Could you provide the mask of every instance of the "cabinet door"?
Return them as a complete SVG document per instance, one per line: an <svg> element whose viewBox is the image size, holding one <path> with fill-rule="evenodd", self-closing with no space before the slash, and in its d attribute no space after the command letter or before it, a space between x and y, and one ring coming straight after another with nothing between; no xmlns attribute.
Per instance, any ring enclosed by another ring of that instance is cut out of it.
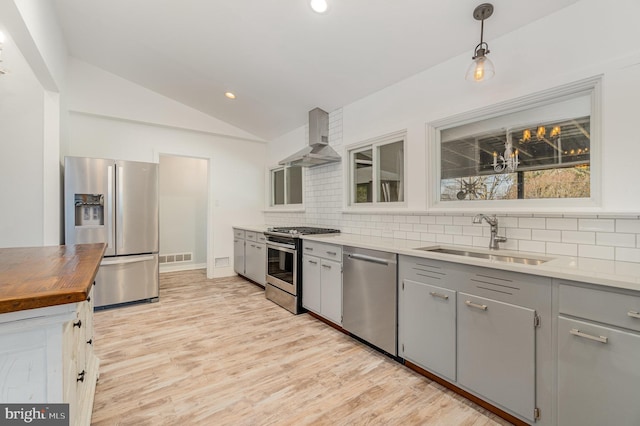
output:
<svg viewBox="0 0 640 426"><path fill-rule="evenodd" d="M533 422L535 405L535 330L534 326L535 314L534 310L464 293L458 293L458 382L487 399L512 411Z"/></svg>
<svg viewBox="0 0 640 426"><path fill-rule="evenodd" d="M245 248L245 275L252 280L256 282L264 285L266 280L266 268L265 245L249 241L246 241Z"/></svg>
<svg viewBox="0 0 640 426"><path fill-rule="evenodd" d="M558 425L636 425L640 424L640 407L637 389L640 382L640 335L567 318L560 316L558 323Z"/></svg>
<svg viewBox="0 0 640 426"><path fill-rule="evenodd" d="M406 359L452 381L456 381L456 292L451 290L404 279L400 295L400 323L402 340L401 345L401 355Z"/></svg>
<svg viewBox="0 0 640 426"><path fill-rule="evenodd" d="M342 324L342 277L341 262L322 259L321 262L321 314L328 319L338 324Z"/></svg>
<svg viewBox="0 0 640 426"><path fill-rule="evenodd" d="M304 255L303 258L303 263L302 298L302 303L305 308L319 314L321 313L321 285L320 281L321 271L321 263L319 257Z"/></svg>
<svg viewBox="0 0 640 426"><path fill-rule="evenodd" d="M241 275L245 275L245 240L236 237L234 240L234 268L235 272Z"/></svg>

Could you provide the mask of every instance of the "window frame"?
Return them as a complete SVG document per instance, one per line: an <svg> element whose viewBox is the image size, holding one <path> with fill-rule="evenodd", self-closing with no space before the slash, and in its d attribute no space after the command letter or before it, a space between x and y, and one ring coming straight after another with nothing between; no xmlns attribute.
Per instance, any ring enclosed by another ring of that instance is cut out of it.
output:
<svg viewBox="0 0 640 426"><path fill-rule="evenodd" d="M268 168L267 173L267 179L268 184L267 193L267 210L272 211L284 210L291 211L293 210L298 211L304 210L305 198L306 167L297 166L295 167L300 167L301 173L301 184L302 192L301 196L302 202L293 204L287 202L289 201L288 187L287 183L290 175L287 171L291 166L287 165L276 165ZM284 171L283 187L285 204L275 204L274 179L274 174L280 170Z"/></svg>
<svg viewBox="0 0 640 426"><path fill-rule="evenodd" d="M344 202L346 211L359 211L371 209L379 210L384 209L393 209L406 208L407 204L407 195L408 159L407 152L408 146L406 130L402 130L380 136L346 146L344 158L346 158L344 169L345 181L346 188ZM402 177L403 195L403 201L386 202L378 200L378 186L380 183L378 173L380 166L378 156L379 147L402 141L403 147ZM357 153L369 150L369 148L372 152L372 182L373 190L371 202L355 203L356 191L355 178L354 157Z"/></svg>
<svg viewBox="0 0 640 426"><path fill-rule="evenodd" d="M495 212L520 212L525 211L530 213L583 211L588 210L598 211L602 207L601 190L601 126L602 116L601 112L602 90L601 75L591 78L579 81L487 107L456 115L445 119L427 123L428 152L429 158L427 164L431 166L432 172L428 174L427 191L428 207L429 211L459 211L470 210L474 211L485 210ZM556 103L584 95L589 95L591 104L590 113L591 130L590 149L590 198L562 198L460 201L452 200L441 201L441 131L452 128Z"/></svg>

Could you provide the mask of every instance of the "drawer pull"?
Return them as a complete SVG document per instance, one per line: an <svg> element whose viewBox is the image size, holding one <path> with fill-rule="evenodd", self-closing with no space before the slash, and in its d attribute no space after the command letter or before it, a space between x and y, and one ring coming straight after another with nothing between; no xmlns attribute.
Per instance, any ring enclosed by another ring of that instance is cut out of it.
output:
<svg viewBox="0 0 640 426"><path fill-rule="evenodd" d="M570 334L580 337L606 344L607 342L608 344L608 338L604 336L595 336L582 332L579 330L574 328L574 329L569 330Z"/></svg>
<svg viewBox="0 0 640 426"><path fill-rule="evenodd" d="M322 266L325 268L331 269L331 265L323 264Z"/></svg>
<svg viewBox="0 0 640 426"><path fill-rule="evenodd" d="M308 251L313 251L313 248L311 247L305 247L304 249Z"/></svg>
<svg viewBox="0 0 640 426"><path fill-rule="evenodd" d="M430 292L430 295L434 297L440 298L446 300L450 299L448 295L436 292Z"/></svg>
<svg viewBox="0 0 640 426"><path fill-rule="evenodd" d="M326 251L327 254L332 256L336 256L337 254L337 252L330 251Z"/></svg>
<svg viewBox="0 0 640 426"><path fill-rule="evenodd" d="M630 317L638 319L640 319L640 312L634 311L629 311L627 315Z"/></svg>
<svg viewBox="0 0 640 426"><path fill-rule="evenodd" d="M73 327L75 328L76 327L81 328L82 324L82 322L83 321L79 320L78 321L73 323Z"/></svg>
<svg viewBox="0 0 640 426"><path fill-rule="evenodd" d="M481 310L486 311L488 307L487 305L483 305L474 303L468 300L464 302L466 303L465 304L470 307L476 308Z"/></svg>
<svg viewBox="0 0 640 426"><path fill-rule="evenodd" d="M315 265L319 263L318 262L313 260L308 260L308 262Z"/></svg>
<svg viewBox="0 0 640 426"><path fill-rule="evenodd" d="M261 250L262 248L262 246L255 246L256 249Z"/></svg>

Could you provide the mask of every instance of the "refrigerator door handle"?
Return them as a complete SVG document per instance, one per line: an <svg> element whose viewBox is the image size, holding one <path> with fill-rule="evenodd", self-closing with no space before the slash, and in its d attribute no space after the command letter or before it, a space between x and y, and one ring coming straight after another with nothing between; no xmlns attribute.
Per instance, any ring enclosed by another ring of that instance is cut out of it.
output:
<svg viewBox="0 0 640 426"><path fill-rule="evenodd" d="M123 216L123 208L124 190L123 174L124 168L116 165L118 174L117 177L117 192L118 196L117 203L117 224L116 235L118 243L118 248L121 249L124 245L124 240L123 242L125 232Z"/></svg>
<svg viewBox="0 0 640 426"><path fill-rule="evenodd" d="M107 247L112 249L113 245L114 222L113 219L113 178L114 180L113 171L114 166L108 166L107 169Z"/></svg>
<svg viewBox="0 0 640 426"><path fill-rule="evenodd" d="M125 258L120 258L112 260L110 259L103 259L100 265L102 266L106 266L124 264L135 263L149 261L154 260L153 254L148 256L137 257Z"/></svg>

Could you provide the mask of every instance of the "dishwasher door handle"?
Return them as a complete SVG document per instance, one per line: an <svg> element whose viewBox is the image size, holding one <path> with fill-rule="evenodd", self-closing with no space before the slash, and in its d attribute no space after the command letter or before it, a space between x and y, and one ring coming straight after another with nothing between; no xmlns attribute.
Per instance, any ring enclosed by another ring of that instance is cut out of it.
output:
<svg viewBox="0 0 640 426"><path fill-rule="evenodd" d="M348 259L360 260L373 263L384 265L389 265L389 261L388 260L376 257L359 254L348 254Z"/></svg>

